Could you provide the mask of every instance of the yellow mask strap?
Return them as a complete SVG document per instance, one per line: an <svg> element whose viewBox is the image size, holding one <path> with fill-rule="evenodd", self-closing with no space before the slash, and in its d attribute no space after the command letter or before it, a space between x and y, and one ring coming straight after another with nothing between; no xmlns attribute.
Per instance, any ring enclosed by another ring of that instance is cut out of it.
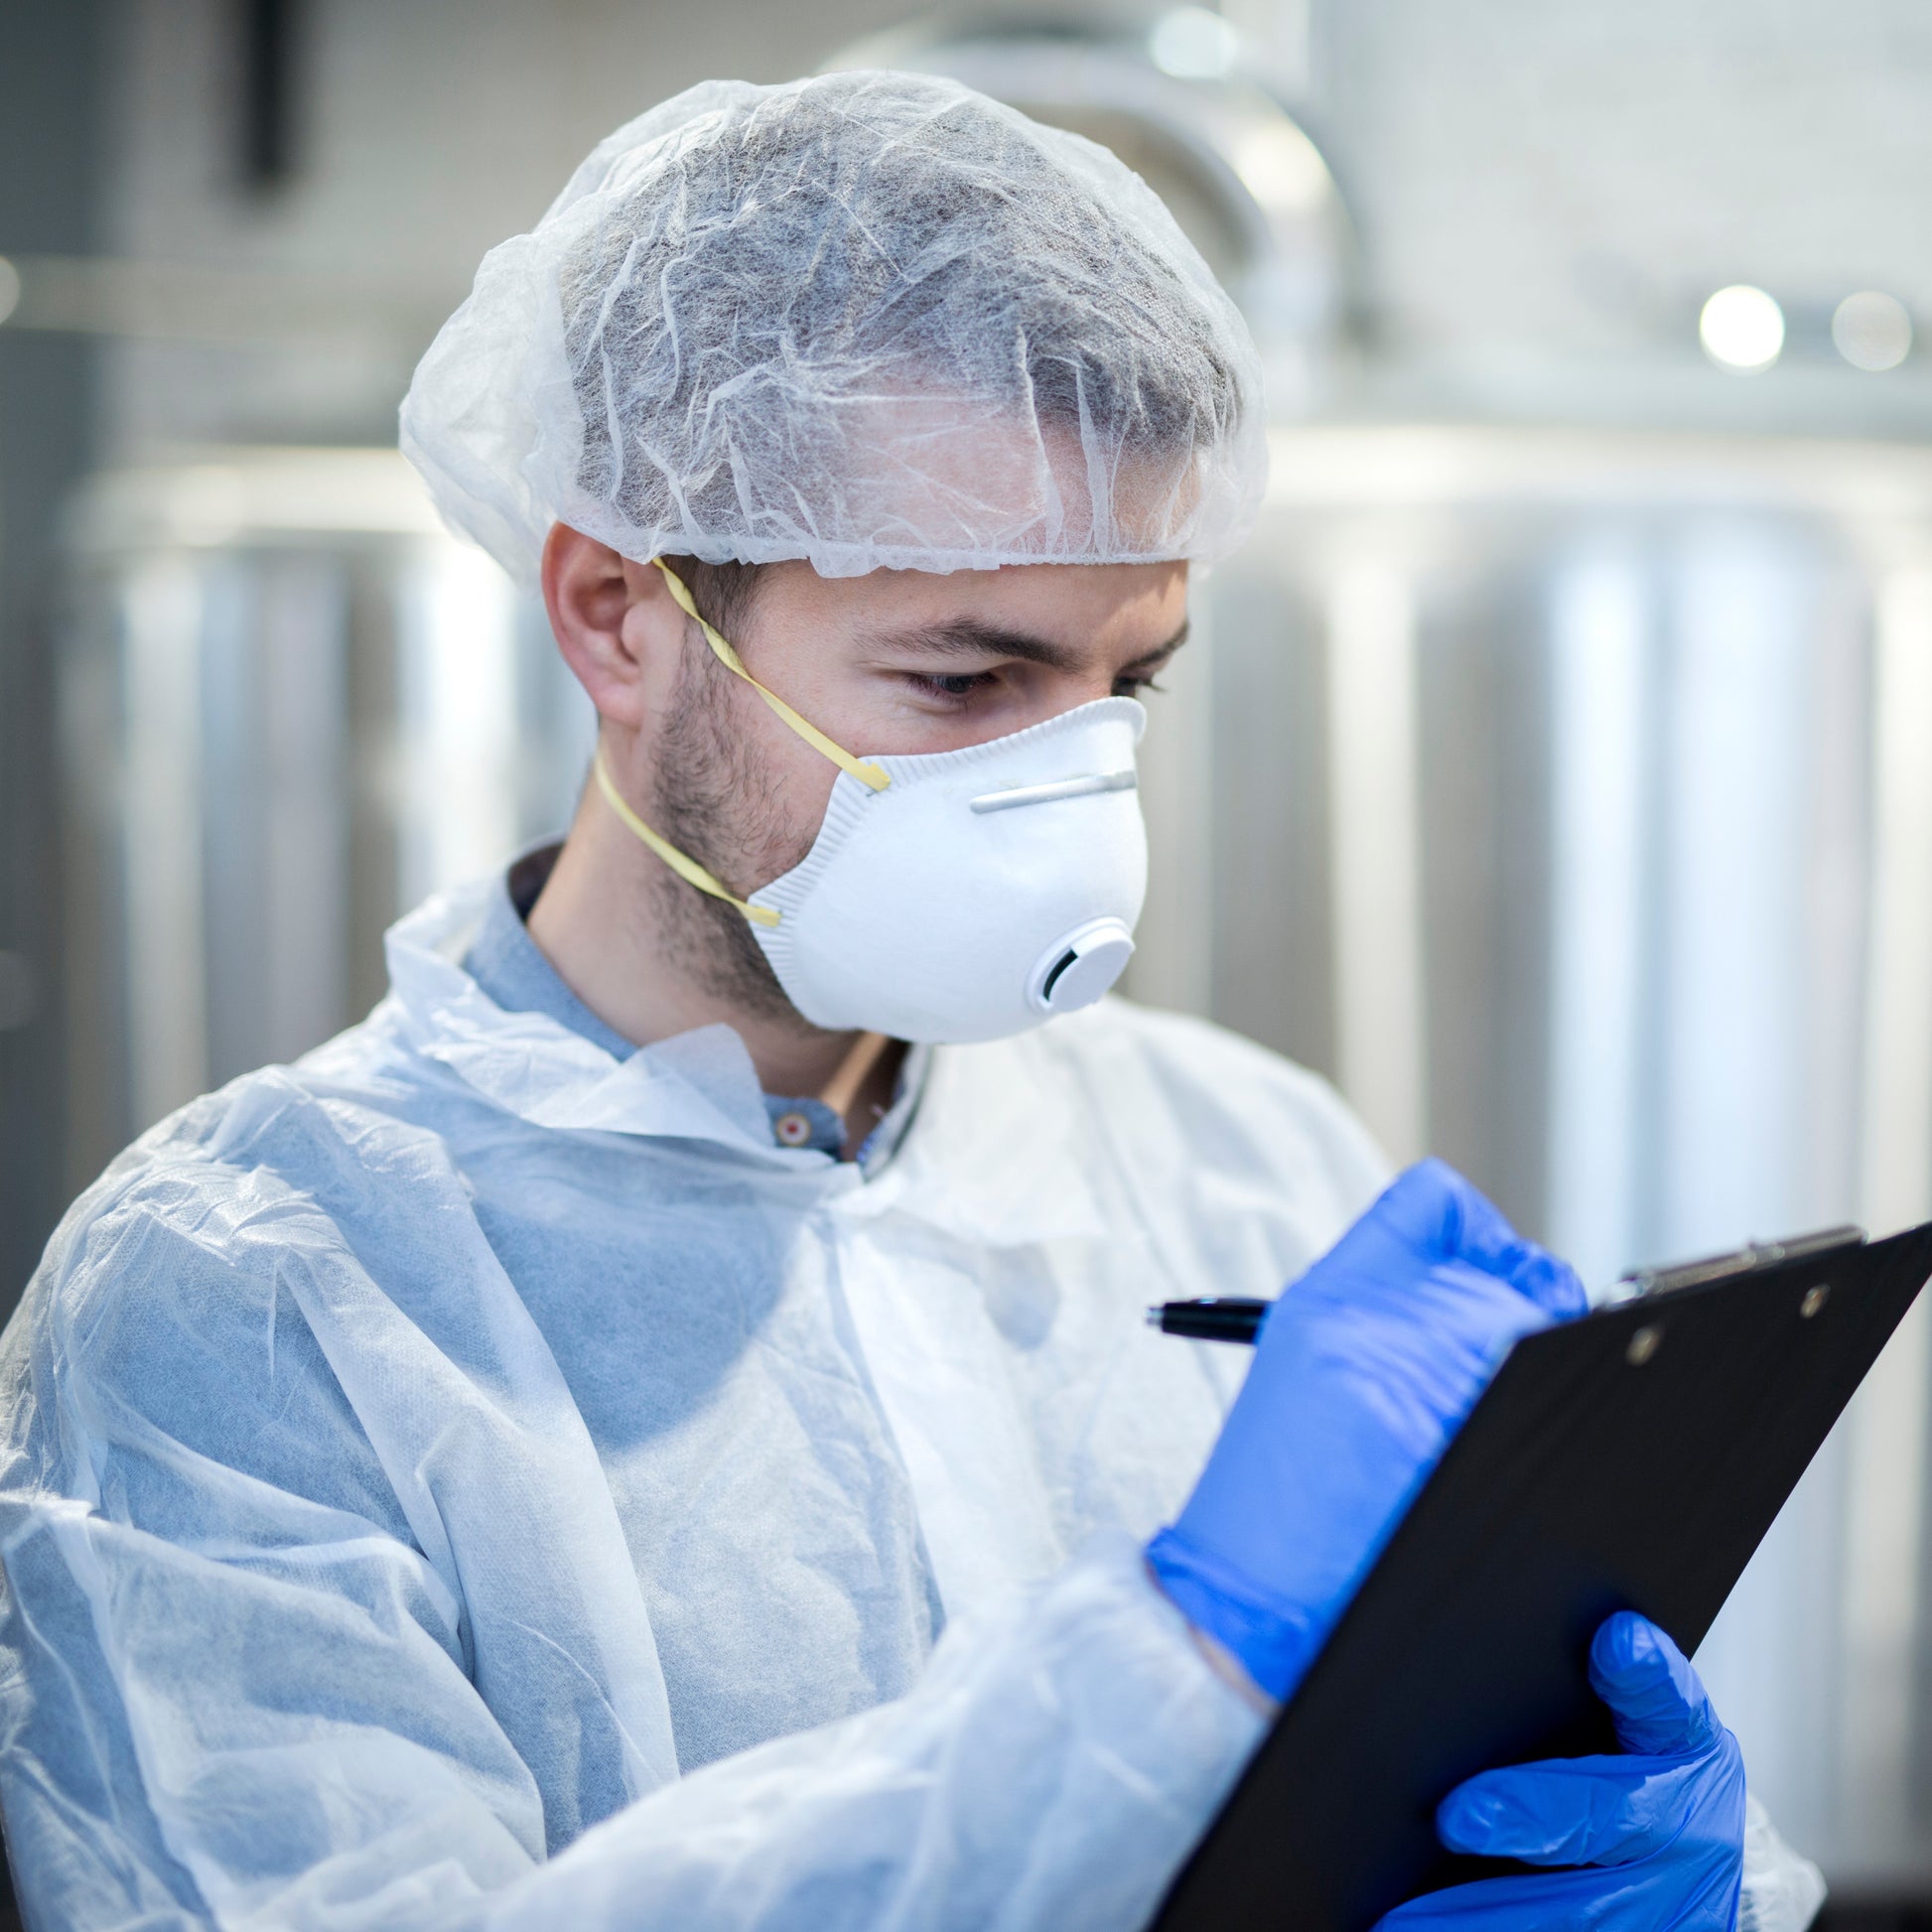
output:
<svg viewBox="0 0 1932 1932"><path fill-rule="evenodd" d="M781 915L776 909L751 903L733 895L714 875L654 832L621 797L610 775L600 748L594 759L594 774L604 797L621 820L673 871L695 888L736 907L752 922L765 926L778 926Z"/></svg>
<svg viewBox="0 0 1932 1932"><path fill-rule="evenodd" d="M702 617L685 583L661 556L652 559L665 578L678 605L699 625L716 657L727 669L751 685L786 726L830 760L874 791L882 791L890 785L890 775L879 764L855 758L834 743L749 673L732 644Z"/></svg>

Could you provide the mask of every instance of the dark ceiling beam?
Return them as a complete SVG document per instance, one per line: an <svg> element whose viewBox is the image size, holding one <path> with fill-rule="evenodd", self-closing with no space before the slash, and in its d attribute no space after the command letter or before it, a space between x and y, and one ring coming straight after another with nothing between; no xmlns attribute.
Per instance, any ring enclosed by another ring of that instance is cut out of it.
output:
<svg viewBox="0 0 1932 1932"><path fill-rule="evenodd" d="M242 90L240 136L241 175L246 187L259 193L280 188L293 177L298 164L296 123L301 0L238 0Z"/></svg>

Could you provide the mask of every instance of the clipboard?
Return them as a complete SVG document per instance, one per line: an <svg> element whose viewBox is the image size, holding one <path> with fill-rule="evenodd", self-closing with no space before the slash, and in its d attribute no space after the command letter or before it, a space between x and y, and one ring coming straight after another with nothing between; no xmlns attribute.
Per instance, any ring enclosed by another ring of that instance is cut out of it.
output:
<svg viewBox="0 0 1932 1932"><path fill-rule="evenodd" d="M1587 1645L1606 1615L1635 1608L1693 1653L1776 1515L1932 1271L1932 1224L1868 1245L1855 1228L1637 1278L1639 1297L1518 1341L1432 1474L1164 1901L1154 1932L1366 1932L1387 1909L1418 1893L1525 1867L1447 1855L1435 1835L1434 1808L1457 1783L1485 1768L1617 1749L1607 1714L1587 1688Z"/></svg>

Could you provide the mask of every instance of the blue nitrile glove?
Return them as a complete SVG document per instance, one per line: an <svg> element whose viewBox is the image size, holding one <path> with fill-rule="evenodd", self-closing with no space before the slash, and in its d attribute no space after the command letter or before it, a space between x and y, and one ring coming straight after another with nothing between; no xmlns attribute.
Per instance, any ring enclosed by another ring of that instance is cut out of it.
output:
<svg viewBox="0 0 1932 1932"><path fill-rule="evenodd" d="M1483 1773L1456 1788L1438 1809L1439 1836L1452 1850L1575 1868L1506 1876L1449 1888L1408 1902L1380 1921L1379 1932L1541 1932L1556 1926L1599 1932L1731 1932L1737 1917L1743 1859L1745 1778L1737 1741L1720 1721L1694 1669L1664 1631L1632 1612L1610 1617L1597 1631L1590 1654L1591 1684L1609 1708L1626 1754L1554 1760Z"/></svg>
<svg viewBox="0 0 1932 1932"><path fill-rule="evenodd" d="M1402 1174L1336 1245L1284 1294L1266 1319L1246 1381L1184 1511L1148 1546L1149 1562L1170 1596L1196 1627L1234 1654L1258 1686L1279 1700L1289 1697L1407 1505L1516 1338L1586 1311L1583 1289L1568 1266L1516 1236L1497 1210L1464 1179L1439 1161L1425 1161Z"/></svg>

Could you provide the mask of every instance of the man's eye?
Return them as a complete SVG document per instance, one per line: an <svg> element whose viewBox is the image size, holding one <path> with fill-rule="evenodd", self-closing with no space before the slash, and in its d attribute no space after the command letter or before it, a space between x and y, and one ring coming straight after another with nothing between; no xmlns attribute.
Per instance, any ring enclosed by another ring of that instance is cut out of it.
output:
<svg viewBox="0 0 1932 1932"><path fill-rule="evenodd" d="M915 687L928 696L955 703L969 697L977 690L996 681L990 673L959 673L939 675L908 674L909 680Z"/></svg>
<svg viewBox="0 0 1932 1932"><path fill-rule="evenodd" d="M1139 674L1125 673L1115 679L1112 694L1116 696L1137 698L1148 693L1159 695L1164 693L1165 688L1156 682L1154 674Z"/></svg>

